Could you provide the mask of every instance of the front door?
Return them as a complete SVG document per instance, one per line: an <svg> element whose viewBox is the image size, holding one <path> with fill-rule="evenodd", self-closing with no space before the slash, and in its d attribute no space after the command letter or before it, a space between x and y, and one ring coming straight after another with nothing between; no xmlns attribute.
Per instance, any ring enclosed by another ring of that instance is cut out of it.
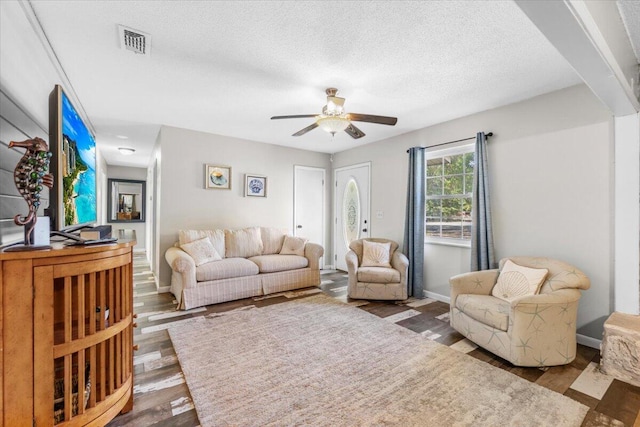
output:
<svg viewBox="0 0 640 427"><path fill-rule="evenodd" d="M347 271L345 257L349 249L349 244L355 240L370 236L370 220L369 216L370 208L370 162L336 169L335 174L335 181L336 189L334 203L335 210L334 247L335 265L337 269Z"/></svg>

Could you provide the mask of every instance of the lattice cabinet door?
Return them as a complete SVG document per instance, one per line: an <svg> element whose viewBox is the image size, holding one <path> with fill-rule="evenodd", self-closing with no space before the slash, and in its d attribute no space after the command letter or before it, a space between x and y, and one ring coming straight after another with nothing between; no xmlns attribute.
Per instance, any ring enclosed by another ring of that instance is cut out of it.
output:
<svg viewBox="0 0 640 427"><path fill-rule="evenodd" d="M33 268L34 290L34 418L37 426L64 425L104 425L123 410L130 409L132 402L133 372L133 312L132 259L130 247L58 260L50 265L43 261Z"/></svg>

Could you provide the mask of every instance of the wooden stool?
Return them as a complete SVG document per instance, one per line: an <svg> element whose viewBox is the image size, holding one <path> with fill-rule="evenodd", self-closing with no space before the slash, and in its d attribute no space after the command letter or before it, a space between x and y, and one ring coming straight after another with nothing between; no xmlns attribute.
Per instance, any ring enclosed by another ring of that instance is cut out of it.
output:
<svg viewBox="0 0 640 427"><path fill-rule="evenodd" d="M613 312L604 325L604 334L601 349L601 355L600 368L605 374L613 376L621 380L636 386L640 386L640 316Z"/></svg>

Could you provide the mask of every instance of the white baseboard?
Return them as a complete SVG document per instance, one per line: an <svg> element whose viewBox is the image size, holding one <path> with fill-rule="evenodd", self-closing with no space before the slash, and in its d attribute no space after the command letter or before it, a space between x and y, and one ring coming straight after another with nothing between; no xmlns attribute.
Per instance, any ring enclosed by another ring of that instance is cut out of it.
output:
<svg viewBox="0 0 640 427"><path fill-rule="evenodd" d="M335 270L335 269L334 265L324 265L323 268L323 270Z"/></svg>
<svg viewBox="0 0 640 427"><path fill-rule="evenodd" d="M586 336L585 335L577 334L577 342L580 344L596 349L600 350L602 342L601 340Z"/></svg>
<svg viewBox="0 0 640 427"><path fill-rule="evenodd" d="M170 292L170 286L160 286L162 287L158 287L157 290L158 293L166 293Z"/></svg>
<svg viewBox="0 0 640 427"><path fill-rule="evenodd" d="M445 296L435 293L428 291L424 291L425 296L431 299L447 303L450 303L450 297Z"/></svg>

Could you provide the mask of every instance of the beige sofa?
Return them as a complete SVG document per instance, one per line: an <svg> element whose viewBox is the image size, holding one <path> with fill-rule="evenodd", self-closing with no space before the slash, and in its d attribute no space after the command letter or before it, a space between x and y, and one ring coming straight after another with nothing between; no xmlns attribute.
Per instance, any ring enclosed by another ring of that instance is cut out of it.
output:
<svg viewBox="0 0 640 427"><path fill-rule="evenodd" d="M179 242L167 250L164 257L172 268L171 291L177 300L179 309L188 309L233 300L269 294L320 285L319 259L325 251L319 244L301 242L295 238L287 237L284 230L265 227L252 227L238 230L223 229L207 230L180 230L179 235ZM199 265L181 246L198 241L204 238L208 238L220 259Z"/></svg>
<svg viewBox="0 0 640 427"><path fill-rule="evenodd" d="M537 269L549 269L538 294L518 297L509 302L491 295L492 291L508 258L500 260L500 270L496 269L461 274L451 278L450 323L459 332L473 342L518 366L549 366L569 364L576 356L576 325L578 305L582 290L590 288L590 281L584 273L570 264L554 259L538 257L510 257L509 260L520 266Z"/></svg>

